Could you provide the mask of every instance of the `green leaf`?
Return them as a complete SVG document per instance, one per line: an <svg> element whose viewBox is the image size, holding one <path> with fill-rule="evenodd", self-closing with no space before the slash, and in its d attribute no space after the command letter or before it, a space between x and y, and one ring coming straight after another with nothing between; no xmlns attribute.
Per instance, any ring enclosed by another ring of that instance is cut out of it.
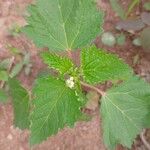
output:
<svg viewBox="0 0 150 150"><path fill-rule="evenodd" d="M29 118L30 108L29 95L26 89L22 87L17 79L9 79L10 93L12 97L14 109L14 120L15 126L21 128L19 129L24 129L29 127Z"/></svg>
<svg viewBox="0 0 150 150"><path fill-rule="evenodd" d="M149 112L149 106L150 98L149 100L150 92L150 85L143 80L138 77L134 76L136 77L133 77L116 87L114 87L107 92L105 96L102 97L102 101L101 110L103 126L104 138L105 143L110 149L114 149L117 144L121 144L129 148L131 148L133 141L145 126L145 118Z"/></svg>
<svg viewBox="0 0 150 150"><path fill-rule="evenodd" d="M23 61L23 65L28 65L30 62L30 53L28 52L29 53L25 53Z"/></svg>
<svg viewBox="0 0 150 150"><path fill-rule="evenodd" d="M8 75L7 71L1 71L0 69L0 81L7 81L8 79Z"/></svg>
<svg viewBox="0 0 150 150"><path fill-rule="evenodd" d="M102 26L103 20L103 12L99 12L96 7L96 5L93 0L37 0L36 5L30 5L28 9L30 15L27 19L28 25L23 30L26 34L29 37L40 47L48 47L50 50L57 51L73 49L76 49L84 46L91 42L97 35L101 33L102 29L100 27Z"/></svg>
<svg viewBox="0 0 150 150"><path fill-rule="evenodd" d="M89 48L85 48L82 50L81 61L82 59L81 66L82 74L83 76L85 81L91 84L100 83L105 81L112 80L127 79L132 73L132 71L127 64L126 64L120 59L116 56L112 54L108 54L108 53L102 50L98 49L94 46L93 46Z"/></svg>
<svg viewBox="0 0 150 150"><path fill-rule="evenodd" d="M68 72L70 70L74 68L74 65L71 60L65 57L62 57L56 54L47 52L43 52L45 53L41 53L43 54L41 55L43 59L45 64L46 64L51 68L58 70L60 73L64 74Z"/></svg>
<svg viewBox="0 0 150 150"><path fill-rule="evenodd" d="M117 43L119 46L123 46L125 44L126 40L126 36L122 33L121 34L117 36Z"/></svg>
<svg viewBox="0 0 150 150"><path fill-rule="evenodd" d="M125 12L123 8L119 3L118 1L120 0L109 0L112 8L117 14L120 18L121 16L121 19L125 19Z"/></svg>
<svg viewBox="0 0 150 150"><path fill-rule="evenodd" d="M6 59L4 59L4 60L0 62L0 69L4 70L3 69L5 70L8 69L8 68L10 65L12 61L12 59L8 58Z"/></svg>
<svg viewBox="0 0 150 150"><path fill-rule="evenodd" d="M20 62L19 63L15 65L10 74L10 77L13 78L17 76L21 71L22 70L24 65L22 61Z"/></svg>
<svg viewBox="0 0 150 150"><path fill-rule="evenodd" d="M0 89L0 102L6 102L7 101L8 97L4 90Z"/></svg>
<svg viewBox="0 0 150 150"><path fill-rule="evenodd" d="M127 18L128 16L132 11L135 7L137 5L140 3L140 0L131 0L133 1L129 4L128 9L125 15Z"/></svg>
<svg viewBox="0 0 150 150"><path fill-rule="evenodd" d="M81 118L82 112L81 114L80 108L83 104L83 101L81 101L81 98L77 95L75 91L71 89L66 86L64 81L58 80L55 78L50 76L48 77L42 77L36 80L35 87L34 85L33 93L35 98L33 102L34 104L34 109L31 115L31 119L32 123L31 124L31 135L30 142L32 145L40 142L47 139L47 137L48 137L57 133L58 131L66 126L72 127L77 120Z"/></svg>
<svg viewBox="0 0 150 150"><path fill-rule="evenodd" d="M150 11L150 2L145 2L143 7L148 11Z"/></svg>

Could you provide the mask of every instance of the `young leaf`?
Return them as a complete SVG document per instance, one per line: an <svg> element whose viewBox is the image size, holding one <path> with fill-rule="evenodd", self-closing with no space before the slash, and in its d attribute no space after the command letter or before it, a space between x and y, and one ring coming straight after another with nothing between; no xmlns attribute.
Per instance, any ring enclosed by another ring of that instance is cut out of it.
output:
<svg viewBox="0 0 150 150"><path fill-rule="evenodd" d="M10 74L10 77L13 78L17 76L21 71L22 70L24 65L22 61L20 62L19 63L15 65Z"/></svg>
<svg viewBox="0 0 150 150"><path fill-rule="evenodd" d="M27 53L25 53L23 61L23 65L28 65L30 62L30 57L31 57L29 52Z"/></svg>
<svg viewBox="0 0 150 150"><path fill-rule="evenodd" d="M125 12L121 5L119 4L118 0L109 0L112 8L117 14L120 18L121 16L121 19L125 19Z"/></svg>
<svg viewBox="0 0 150 150"><path fill-rule="evenodd" d="M51 68L53 68L57 70L61 73L64 74L66 73L74 67L74 65L71 60L65 57L62 57L56 54L47 52L43 52L45 53L41 53L43 54L41 55L43 59L45 64L49 64L47 65Z"/></svg>
<svg viewBox="0 0 150 150"><path fill-rule="evenodd" d="M12 59L8 58L6 59L4 59L4 60L0 62L0 69L5 70L7 70L12 61Z"/></svg>
<svg viewBox="0 0 150 150"><path fill-rule="evenodd" d="M0 70L0 81L7 81L8 79L8 75L7 71Z"/></svg>
<svg viewBox="0 0 150 150"><path fill-rule="evenodd" d="M24 28L23 31L24 32L40 47L47 47L51 50L55 51L59 50L76 49L84 46L91 42L99 33L103 30L99 27L102 26L103 20L103 13L98 11L95 4L93 0L37 0L36 5L30 5L29 8L30 17L26 18L29 25Z"/></svg>
<svg viewBox="0 0 150 150"><path fill-rule="evenodd" d="M114 87L107 92L105 96L102 97L102 102L101 109L104 134L104 139L105 143L110 149L114 149L117 144L121 144L129 148L131 148L133 141L143 128L145 127L144 122L149 112L149 104L150 98L149 100L150 92L150 85L148 84L143 80L142 80L135 76L116 87Z"/></svg>
<svg viewBox="0 0 150 150"><path fill-rule="evenodd" d="M8 97L4 90L0 89L0 102L6 102L7 101Z"/></svg>
<svg viewBox="0 0 150 150"><path fill-rule="evenodd" d="M24 129L29 127L29 119L30 107L29 102L30 104L29 99L29 95L25 88L22 87L18 81L19 80L13 79L9 79L10 93L12 97L14 109L14 120L15 126L21 128L19 129Z"/></svg>
<svg viewBox="0 0 150 150"><path fill-rule="evenodd" d="M79 100L82 99L77 95L75 91L71 89L66 86L64 81L58 80L51 76L47 76L49 77L42 77L36 80L36 83L33 92L35 98L33 102L34 104L34 109L31 115L31 122L32 120L31 127L31 136L30 141L32 145L40 142L47 139L47 137L56 134L58 131L66 126L70 126L72 127L77 120L81 118L82 112L81 114L80 108L83 104L83 101Z"/></svg>
<svg viewBox="0 0 150 150"><path fill-rule="evenodd" d="M119 46L123 46L124 45L126 41L126 37L125 34L121 33L121 34L117 36L117 43Z"/></svg>
<svg viewBox="0 0 150 150"><path fill-rule="evenodd" d="M128 9L125 15L127 18L129 15L135 7L137 5L140 3L140 0L134 0L129 4Z"/></svg>
<svg viewBox="0 0 150 150"><path fill-rule="evenodd" d="M121 60L119 58L112 54L109 54L106 52L96 48L95 46L91 46L93 47L83 49L82 52L81 58L82 62L81 63L81 67L83 75L85 81L92 84L103 82L109 80L114 80L125 79L129 77L132 73L132 71L127 64L126 64Z"/></svg>

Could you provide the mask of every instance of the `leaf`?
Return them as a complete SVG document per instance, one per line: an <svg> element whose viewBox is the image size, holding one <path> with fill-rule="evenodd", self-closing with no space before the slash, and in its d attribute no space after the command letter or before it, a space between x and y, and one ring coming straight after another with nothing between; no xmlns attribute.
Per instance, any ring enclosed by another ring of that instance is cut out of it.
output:
<svg viewBox="0 0 150 150"><path fill-rule="evenodd" d="M7 101L8 97L4 90L0 89L0 102L6 102Z"/></svg>
<svg viewBox="0 0 150 150"><path fill-rule="evenodd" d="M121 5L119 4L118 0L109 0L112 8L117 14L120 18L121 16L121 19L125 19L125 12Z"/></svg>
<svg viewBox="0 0 150 150"><path fill-rule="evenodd" d="M31 135L30 142L32 145L40 142L47 139L47 137L56 134L58 131L66 126L72 127L77 120L80 119L82 114L80 110L80 106L81 108L83 103L80 99L82 99L77 95L75 91L67 87L63 81L55 79L54 77L50 76L48 77L44 77L37 79L33 90L34 96L35 98L33 102L34 102L34 109L31 115L31 122L32 120L31 127Z"/></svg>
<svg viewBox="0 0 150 150"><path fill-rule="evenodd" d="M10 77L13 78L17 76L21 71L22 70L24 65L22 61L20 62L19 63L15 65L10 74Z"/></svg>
<svg viewBox="0 0 150 150"><path fill-rule="evenodd" d="M36 5L30 5L28 10L29 10L30 15L27 19L28 24L23 30L26 34L29 37L40 47L47 47L51 50L56 51L60 51L72 49L76 49L84 46L91 42L97 35L101 33L102 29L100 27L102 26L103 20L103 12L99 12L96 8L96 6L93 0L37 0L37 1Z"/></svg>
<svg viewBox="0 0 150 150"><path fill-rule="evenodd" d="M139 5L140 1L141 0L134 0L129 4L128 9L125 15L127 18L129 15L135 7L137 5Z"/></svg>
<svg viewBox="0 0 150 150"><path fill-rule="evenodd" d="M21 128L19 129L24 129L29 127L29 118L30 108L29 95L26 89L22 87L17 79L9 79L10 93L12 97L14 109L14 120L15 126Z"/></svg>
<svg viewBox="0 0 150 150"><path fill-rule="evenodd" d="M145 10L150 11L150 2L145 2L143 8L144 6Z"/></svg>
<svg viewBox="0 0 150 150"><path fill-rule="evenodd" d="M24 71L26 76L29 76L32 70L32 64L27 64L29 65L25 66Z"/></svg>
<svg viewBox="0 0 150 150"><path fill-rule="evenodd" d="M117 43L119 46L123 46L125 44L126 40L126 36L122 33L121 34L117 36Z"/></svg>
<svg viewBox="0 0 150 150"><path fill-rule="evenodd" d="M150 98L149 100L150 92L150 85L143 80L138 77L134 76L136 77L132 77L128 80L116 87L114 87L107 92L105 96L102 97L102 101L101 110L103 126L104 138L105 143L110 149L114 149L117 144L121 144L126 147L131 148L133 141L143 128L145 127L144 122L145 118L149 112L149 106Z"/></svg>
<svg viewBox="0 0 150 150"><path fill-rule="evenodd" d="M8 58L6 59L4 59L4 60L0 62L0 69L6 69L4 70L8 69L8 68L12 61L12 59Z"/></svg>
<svg viewBox="0 0 150 150"><path fill-rule="evenodd" d="M132 71L127 64L126 64L120 59L116 56L112 54L108 54L108 53L102 50L98 49L94 46L91 46L93 47L83 49L82 51L81 58L82 62L81 63L82 76L83 75L85 81L91 84L99 83L110 80L114 80L125 79L129 77L132 73Z"/></svg>
<svg viewBox="0 0 150 150"><path fill-rule="evenodd" d="M28 65L30 62L30 53L25 53L23 61L23 65Z"/></svg>
<svg viewBox="0 0 150 150"><path fill-rule="evenodd" d="M43 59L45 64L46 64L51 68L58 70L60 73L64 74L68 72L70 70L74 68L74 65L71 60L65 57L62 57L56 54L47 52L43 52L45 53L41 53L43 54L41 55Z"/></svg>
<svg viewBox="0 0 150 150"><path fill-rule="evenodd" d="M1 71L0 69L0 81L7 81L8 79L8 75L7 71L2 71L4 70Z"/></svg>

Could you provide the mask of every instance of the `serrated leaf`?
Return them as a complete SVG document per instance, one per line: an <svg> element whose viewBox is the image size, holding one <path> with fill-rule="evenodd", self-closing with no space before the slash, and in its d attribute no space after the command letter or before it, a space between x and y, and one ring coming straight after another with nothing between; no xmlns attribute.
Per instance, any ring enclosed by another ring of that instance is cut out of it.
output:
<svg viewBox="0 0 150 150"><path fill-rule="evenodd" d="M58 131L66 126L72 127L77 120L81 118L82 112L81 114L80 108L84 102L80 101L80 97L77 95L75 91L71 89L66 86L64 81L58 80L55 78L51 76L48 77L42 77L36 80L36 83L34 87L33 92L35 98L33 102L34 102L34 109L31 115L31 122L32 120L31 127L31 135L30 142L32 145L41 142L46 139L50 136L56 134Z"/></svg>
<svg viewBox="0 0 150 150"><path fill-rule="evenodd" d="M70 70L74 68L74 64L73 63L69 58L63 57L53 53L45 52L43 53L41 54L43 55L41 55L43 59L45 64L46 64L51 68L58 70L60 73L64 74L68 72Z"/></svg>
<svg viewBox="0 0 150 150"><path fill-rule="evenodd" d="M98 49L94 46L93 46L89 48L85 48L82 50L81 59L82 60L81 65L82 73L85 81L92 84L99 83L110 80L112 80L127 79L132 73L132 71L127 64L126 64L120 59L116 56L112 54L110 54L102 50Z"/></svg>
<svg viewBox="0 0 150 150"><path fill-rule="evenodd" d="M7 81L8 79L8 75L7 71L0 70L0 81Z"/></svg>
<svg viewBox="0 0 150 150"><path fill-rule="evenodd" d="M4 59L4 60L0 62L0 69L6 69L4 70L8 69L8 68L12 61L12 59L8 58L6 59Z"/></svg>
<svg viewBox="0 0 150 150"><path fill-rule="evenodd" d="M76 49L84 46L91 42L102 30L100 27L102 26L103 20L103 12L98 12L96 5L93 1L94 0L37 0L35 5L30 5L29 8L30 17L27 18L28 26L26 26L23 30L26 34L28 36L40 47L47 47L51 50L56 51L72 49Z"/></svg>
<svg viewBox="0 0 150 150"><path fill-rule="evenodd" d="M150 85L143 80L138 77L134 76L136 77L133 77L121 84L116 87L114 87L107 92L105 96L102 97L102 101L101 110L103 126L104 138L105 143L110 149L114 149L115 148L117 144L121 144L129 148L131 148L133 141L140 132L145 126L145 118L149 112L149 104L150 98L149 100L150 92Z"/></svg>
<svg viewBox="0 0 150 150"><path fill-rule="evenodd" d="M14 120L15 126L21 128L19 129L24 129L29 127L29 118L30 108L29 95L26 89L22 87L17 79L9 79L10 95L11 93L14 109Z"/></svg>
<svg viewBox="0 0 150 150"><path fill-rule="evenodd" d="M8 97L5 91L1 89L0 90L0 102L6 102L8 98Z"/></svg>
<svg viewBox="0 0 150 150"><path fill-rule="evenodd" d="M17 76L21 71L24 65L23 62L20 62L14 66L10 74L10 77L13 78Z"/></svg>

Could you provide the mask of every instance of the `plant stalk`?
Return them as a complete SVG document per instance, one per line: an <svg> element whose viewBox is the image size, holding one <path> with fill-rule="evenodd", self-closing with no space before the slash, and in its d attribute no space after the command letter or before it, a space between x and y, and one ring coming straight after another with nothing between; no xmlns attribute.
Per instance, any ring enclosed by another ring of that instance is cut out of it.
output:
<svg viewBox="0 0 150 150"><path fill-rule="evenodd" d="M80 80L81 85L85 87L90 88L90 89L95 91L102 96L105 96L106 93L103 91L93 86L88 84L81 81Z"/></svg>

